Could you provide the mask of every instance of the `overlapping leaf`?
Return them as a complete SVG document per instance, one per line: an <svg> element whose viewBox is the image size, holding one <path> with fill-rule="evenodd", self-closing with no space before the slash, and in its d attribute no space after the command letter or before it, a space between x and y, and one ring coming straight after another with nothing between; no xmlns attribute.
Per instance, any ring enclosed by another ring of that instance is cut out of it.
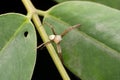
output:
<svg viewBox="0 0 120 80"><path fill-rule="evenodd" d="M35 30L33 26L29 20L24 16L16 13L12 14L12 13L10 14L5 14L0 16L0 80L30 80L33 72L35 62L36 52L36 35Z"/></svg>
<svg viewBox="0 0 120 80"><path fill-rule="evenodd" d="M44 19L45 22L48 22L54 26L57 33L59 34L62 32L67 28L76 24L81 24L81 26L79 28L72 31L66 35L61 43L62 48L62 52L65 66L76 75L82 79L83 80L119 80L120 78L120 31L120 11L113 9L96 3L77 1L73 1L69 2L66 2L53 7L54 8L49 9L47 14ZM48 34L52 34L50 28L48 27L46 27Z"/></svg>

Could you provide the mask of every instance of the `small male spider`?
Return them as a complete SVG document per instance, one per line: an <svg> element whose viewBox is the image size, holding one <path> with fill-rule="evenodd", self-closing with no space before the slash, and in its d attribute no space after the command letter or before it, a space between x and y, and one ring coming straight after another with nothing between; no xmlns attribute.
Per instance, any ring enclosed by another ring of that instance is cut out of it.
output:
<svg viewBox="0 0 120 80"><path fill-rule="evenodd" d="M42 47L43 45L43 47L48 44L52 42L54 42L56 44L58 55L62 62L63 62L62 56L62 52L61 48L60 43L64 35L65 35L72 30L80 26L80 24L75 25L70 27L62 32L60 35L56 34L56 33L52 25L48 23L45 24L49 25L50 29L51 28L53 35L50 35L49 38L50 41L49 41L45 43L43 43L36 48L38 48Z"/></svg>

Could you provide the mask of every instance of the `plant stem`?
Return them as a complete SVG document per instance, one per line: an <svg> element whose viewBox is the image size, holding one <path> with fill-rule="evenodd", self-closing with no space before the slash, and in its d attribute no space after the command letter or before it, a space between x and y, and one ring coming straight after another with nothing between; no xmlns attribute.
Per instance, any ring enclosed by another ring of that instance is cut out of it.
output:
<svg viewBox="0 0 120 80"><path fill-rule="evenodd" d="M39 13L39 15L44 16L45 16L46 12L45 14L45 11L43 11L35 9L35 8L31 2L30 0L22 0L22 1L26 8L28 13L28 15L27 15L30 20L32 18L36 28L38 31L44 42L50 41L49 40L47 34L44 29L44 28L41 23L41 22L37 13ZM54 48L51 44L47 44L49 45L46 45L47 49L48 49L49 53L53 60L59 72L63 79L64 80L70 80L70 79L64 67L63 66L63 65L60 60L59 57L58 57L56 52Z"/></svg>
<svg viewBox="0 0 120 80"><path fill-rule="evenodd" d="M50 55L52 58L57 68L63 79L64 80L70 80L69 77L66 72L58 56L57 55L56 51L55 50L51 44L49 44L45 46L47 47L47 48L50 54ZM42 24L40 27L39 23L40 24L38 21L38 19L39 19L37 15L33 15L33 21L35 22L36 26L39 26L35 28L39 28L39 31L44 42L48 42L49 40L47 35L46 32L45 33L43 26L42 28ZM43 36L44 36L44 37L43 38Z"/></svg>

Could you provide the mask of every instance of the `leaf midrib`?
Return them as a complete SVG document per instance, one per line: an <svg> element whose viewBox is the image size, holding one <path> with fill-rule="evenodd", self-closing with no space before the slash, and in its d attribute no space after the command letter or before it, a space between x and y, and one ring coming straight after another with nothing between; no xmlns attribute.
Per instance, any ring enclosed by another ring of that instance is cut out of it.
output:
<svg viewBox="0 0 120 80"><path fill-rule="evenodd" d="M23 21L24 22L20 22L23 23L19 26L21 27L18 27L11 37L7 40L7 44L6 42L4 46L3 44L4 48L3 46L0 52L0 54L3 50L4 52L4 50L15 37L19 32L22 28L24 24L28 22L29 21L26 17Z"/></svg>

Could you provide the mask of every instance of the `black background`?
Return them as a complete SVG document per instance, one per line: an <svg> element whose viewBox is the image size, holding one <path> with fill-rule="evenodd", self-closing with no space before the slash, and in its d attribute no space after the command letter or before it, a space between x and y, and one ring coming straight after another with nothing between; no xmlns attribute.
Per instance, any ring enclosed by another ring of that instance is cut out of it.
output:
<svg viewBox="0 0 120 80"><path fill-rule="evenodd" d="M52 60L49 54L46 49L45 47L44 49L40 50L39 48L37 51L37 56L36 63L32 78L31 80L62 80L62 79L53 62L52 61ZM14 12L24 14L26 14L26 10L24 6L21 1L22 0L1 0L0 3L0 14L8 13L10 12ZM57 5L57 3L51 0L32 0L33 3L35 7L42 10L46 10L55 5L56 3ZM71 79L72 80L80 80L71 73L67 70L68 73ZM42 41L39 36L37 37L38 45L42 43Z"/></svg>

